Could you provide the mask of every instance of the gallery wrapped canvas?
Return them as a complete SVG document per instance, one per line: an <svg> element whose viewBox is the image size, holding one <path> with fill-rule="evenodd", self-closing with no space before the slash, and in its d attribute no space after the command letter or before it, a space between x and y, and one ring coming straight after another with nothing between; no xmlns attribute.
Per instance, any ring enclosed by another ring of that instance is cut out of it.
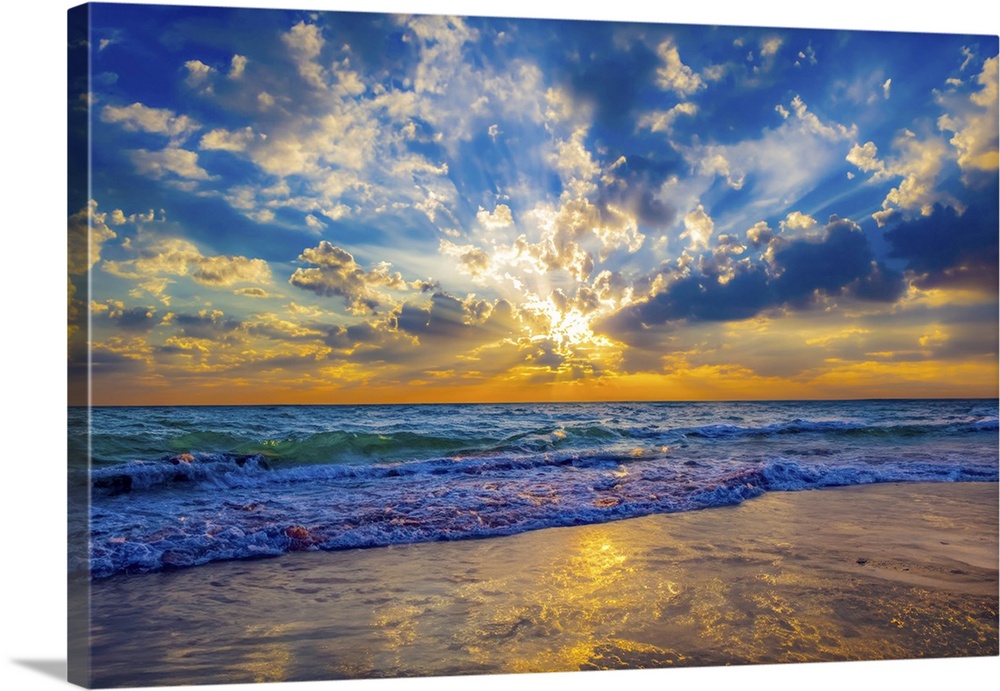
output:
<svg viewBox="0 0 1000 691"><path fill-rule="evenodd" d="M69 11L69 430L69 680L90 687L418 677L997 655L998 307L998 40L996 36L338 11L93 3Z"/></svg>

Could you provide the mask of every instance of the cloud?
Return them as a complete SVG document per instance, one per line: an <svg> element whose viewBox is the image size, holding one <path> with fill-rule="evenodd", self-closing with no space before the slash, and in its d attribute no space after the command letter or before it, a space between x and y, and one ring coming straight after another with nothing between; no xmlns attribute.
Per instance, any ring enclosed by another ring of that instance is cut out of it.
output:
<svg viewBox="0 0 1000 691"><path fill-rule="evenodd" d="M663 89L673 91L680 96L684 97L694 93L706 86L701 78L689 67L682 62L677 48L672 39L668 39L659 44L657 52L662 61L662 65L656 70L658 86Z"/></svg>
<svg viewBox="0 0 1000 691"><path fill-rule="evenodd" d="M210 81L212 76L216 71L214 68L198 60L189 60L183 64L189 73L185 81L188 86L204 93L212 93L213 89Z"/></svg>
<svg viewBox="0 0 1000 691"><path fill-rule="evenodd" d="M690 146L676 145L693 170L706 177L723 176L731 188L748 192L758 205L776 213L782 211L810 191L827 175L838 159L842 160L844 144L856 135L856 127L822 119L810 110L798 95L789 102L791 109L778 127L763 130L759 137L745 139L729 144L695 142Z"/></svg>
<svg viewBox="0 0 1000 691"><path fill-rule="evenodd" d="M396 314L396 322L399 329L418 337L423 344L438 341L450 342L454 346L469 349L477 345L509 336L520 330L519 320L511 304L503 299L491 304L484 301L464 301L443 291L432 294L430 305L425 308L405 303Z"/></svg>
<svg viewBox="0 0 1000 691"><path fill-rule="evenodd" d="M531 244L523 234L510 247L497 247L515 263L526 260L539 275L551 270L563 270L576 281L586 281L595 268L594 256L586 245L595 240L599 242L602 261L610 252L620 249L636 252L642 245L644 239L633 216L627 210L608 205L599 207L585 198L567 199L557 207L541 203L527 214L537 222L540 233L539 241Z"/></svg>
<svg viewBox="0 0 1000 691"><path fill-rule="evenodd" d="M160 323L154 307L126 307L121 301L110 300L103 302L92 302L90 310L96 321L109 323L120 330L139 332L147 332Z"/></svg>
<svg viewBox="0 0 1000 691"><path fill-rule="evenodd" d="M900 176L902 180L886 194L881 210L872 214L879 226L884 227L900 214L915 211L924 216L932 215L936 205L948 205L961 212L965 206L954 194L938 186L942 170L949 160L955 160L963 172L963 181L967 186L976 180L988 183L998 166L998 99L997 71L998 59L994 57L986 61L976 80L981 89L966 97L953 93L938 96L938 102L952 111L938 117L937 124L939 130L954 133L949 142L955 149L949 150L945 142L933 136L922 138L906 128L892 141L894 155L886 160L878 160L876 145L871 140L862 145L854 144L846 159L864 172L871 173L870 180L876 182Z"/></svg>
<svg viewBox="0 0 1000 691"><path fill-rule="evenodd" d="M198 165L198 154L189 150L171 147L158 151L150 151L145 149L131 150L129 155L138 172L154 179L162 179L171 175L187 180L207 180L211 177L205 169Z"/></svg>
<svg viewBox="0 0 1000 691"><path fill-rule="evenodd" d="M233 293L241 296L255 298L268 298L281 297L280 295L276 295L256 286L246 287L235 289Z"/></svg>
<svg viewBox="0 0 1000 691"><path fill-rule="evenodd" d="M623 157L601 175L602 186L595 201L600 206L627 212L640 224L662 229L673 223L677 209L659 192L663 182L674 170L682 165L679 159L672 160L668 158L653 159L631 154L627 159Z"/></svg>
<svg viewBox="0 0 1000 691"><path fill-rule="evenodd" d="M84 275L101 260L102 246L108 241L117 237L116 233L107 225L107 213L98 211L98 201L90 200L87 206L69 217L68 222L68 273L72 275Z"/></svg>
<svg viewBox="0 0 1000 691"><path fill-rule="evenodd" d="M870 180L876 182L898 177L904 178L888 192L882 204L882 209L872 215L881 228L902 212L916 211L925 216L930 214L936 204L950 205L960 211L964 206L952 193L938 188L938 179L943 167L950 157L946 143L935 137L920 138L912 131L905 129L893 141L892 147L895 155L885 160L877 159L877 148L871 140L863 145L855 144L848 154L846 160L865 172L871 173Z"/></svg>
<svg viewBox="0 0 1000 691"><path fill-rule="evenodd" d="M600 172L600 168L591 155L584 142L587 135L587 130L584 126L575 129L570 138L566 140L560 140L555 143L555 151L549 155L549 162L560 175L563 180L564 187L576 196L584 196L594 191L596 187L592 181Z"/></svg>
<svg viewBox="0 0 1000 691"><path fill-rule="evenodd" d="M179 141L182 141L202 126L186 115L179 115L168 109L152 108L137 102L128 106L122 107L107 105L101 110L100 118L103 122L121 125L126 131L135 132L143 132L166 135Z"/></svg>
<svg viewBox="0 0 1000 691"><path fill-rule="evenodd" d="M472 276L473 280L477 282L483 282L492 274L493 263L489 254L483 250L470 244L459 245L443 239L439 242L439 251L442 255L454 257L457 261L457 267L460 273Z"/></svg>
<svg viewBox="0 0 1000 691"><path fill-rule="evenodd" d="M760 45L760 55L763 57L769 57L775 55L783 44L783 39L779 37L772 37L762 38Z"/></svg>
<svg viewBox="0 0 1000 691"><path fill-rule="evenodd" d="M1000 223L996 199L989 202L971 204L960 214L953 207L935 206L930 213L912 220L904 220L893 225L885 231L885 237L891 246L890 257L907 261L907 270L916 286L925 289L940 287L973 289L996 295L998 272L998 229Z"/></svg>
<svg viewBox="0 0 1000 691"><path fill-rule="evenodd" d="M326 88L323 68L317 61L325 43L319 27L300 21L287 32L281 35L281 39L287 48L295 63L299 74L309 85L316 89L321 90Z"/></svg>
<svg viewBox="0 0 1000 691"><path fill-rule="evenodd" d="M786 218L779 222L780 233L782 238L787 239L809 237L815 237L825 232L824 228L818 226L818 222L812 217L797 211L793 211L786 216Z"/></svg>
<svg viewBox="0 0 1000 691"><path fill-rule="evenodd" d="M231 60L231 65L230 70L227 76L230 79L241 79L245 71L248 60L246 57L238 54L234 54Z"/></svg>
<svg viewBox="0 0 1000 691"><path fill-rule="evenodd" d="M765 265L747 260L732 261L725 256L742 254L741 246L736 239L728 236L711 257L700 262L698 271L668 269L661 280L654 281L652 294L628 305L600 321L600 331L632 343L646 330L676 322L730 321L748 319L772 308L810 309L825 297L891 302L903 295L905 287L901 276L876 260L861 227L847 220L834 217L814 237L787 239L771 233ZM755 237L759 243L769 233L757 223Z"/></svg>
<svg viewBox="0 0 1000 691"><path fill-rule="evenodd" d="M937 138L918 139L912 131L906 130L893 141L893 149L899 153L886 163L883 171L876 167L874 175L876 179L888 176L902 176L902 181L888 192L882 204L882 211L872 214L881 227L900 210L907 211L917 210L922 215L929 215L936 203L962 206L953 195L937 188L937 179L943 164L948 158L947 145Z"/></svg>
<svg viewBox="0 0 1000 691"><path fill-rule="evenodd" d="M639 118L637 126L641 128L647 128L654 132L661 132L669 134L672 132L674 122L678 116L682 115L693 116L697 114L698 108L696 104L684 102L676 105L666 111L653 111L645 114Z"/></svg>
<svg viewBox="0 0 1000 691"><path fill-rule="evenodd" d="M514 222L511 210L506 204L498 204L491 213L480 206L476 216L479 223L487 230L496 230L511 226Z"/></svg>
<svg viewBox="0 0 1000 691"><path fill-rule="evenodd" d="M884 162L878 160L877 155L878 151L874 142L868 141L863 145L855 144L848 153L846 160L854 165L864 172L868 172L872 173L871 180L876 181L886 179L891 175Z"/></svg>
<svg viewBox="0 0 1000 691"><path fill-rule="evenodd" d="M711 218L705 211L703 206L699 204L697 208L685 216L684 221L685 230L680 236L681 239L689 238L690 240L688 247L693 250L700 249L707 249L712 235L714 231L714 223Z"/></svg>
<svg viewBox="0 0 1000 691"><path fill-rule="evenodd" d="M254 142L257 138L252 128L248 126L241 130L231 131L221 128L213 129L202 136L199 142L199 149L206 150L219 150L233 152L244 152L250 143Z"/></svg>
<svg viewBox="0 0 1000 691"><path fill-rule="evenodd" d="M938 120L939 129L954 133L950 141L957 151L959 165L965 173L997 171L1000 155L998 151L998 66L999 58L995 56L985 61L976 81L981 88L970 95L965 103L955 103L956 112L952 115L944 114Z"/></svg>
<svg viewBox="0 0 1000 691"><path fill-rule="evenodd" d="M768 245L775 234L774 232L765 221L760 221L746 231L746 235L749 242L756 248Z"/></svg>
<svg viewBox="0 0 1000 691"><path fill-rule="evenodd" d="M271 273L268 265L263 259L251 259L241 256L204 256L193 243L179 238L159 237L146 233L139 236L130 245L137 258L116 261L108 260L102 264L102 269L115 276L147 282L143 285L164 287L164 283L148 282L158 277L175 276L188 276L197 284L213 287L227 287L240 283L270 283Z"/></svg>
<svg viewBox="0 0 1000 691"><path fill-rule="evenodd" d="M205 309L195 314L170 314L164 319L164 323L179 326L178 335L182 338L205 340L211 340L215 342L224 342L236 340L242 340L243 322L237 319L227 318L222 310L215 309L211 310Z"/></svg>
<svg viewBox="0 0 1000 691"><path fill-rule="evenodd" d="M281 316L272 313L254 314L252 318L247 320L241 325L247 334L253 336L259 336L282 342L291 341L316 341L326 335L325 331L310 326L306 326L289 321Z"/></svg>
<svg viewBox="0 0 1000 691"><path fill-rule="evenodd" d="M435 16L407 17L406 26L417 40L419 48L419 59L414 80L414 88L417 93L426 92L440 94L444 92L453 77L463 68L462 51L463 44L478 39L478 32L467 26L463 19L456 17Z"/></svg>
<svg viewBox="0 0 1000 691"><path fill-rule="evenodd" d="M393 302L384 290L405 291L424 288L424 284L417 282L409 285L398 272L390 272L390 263L380 262L367 272L355 261L353 255L323 239L317 247L305 249L299 256L299 261L315 265L309 268L298 268L288 280L291 285L328 297L335 296L343 298L349 310L355 314L375 313L381 305Z"/></svg>
<svg viewBox="0 0 1000 691"><path fill-rule="evenodd" d="M820 118L810 111L800 96L796 95L790 103L793 111L805 129L823 138L832 141L853 139L857 133L856 125L847 126L837 123L828 124L820 120Z"/></svg>

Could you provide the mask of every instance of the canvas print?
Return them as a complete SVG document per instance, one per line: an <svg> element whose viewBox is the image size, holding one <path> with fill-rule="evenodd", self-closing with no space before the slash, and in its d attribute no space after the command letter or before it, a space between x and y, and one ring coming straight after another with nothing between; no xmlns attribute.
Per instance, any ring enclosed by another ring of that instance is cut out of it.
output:
<svg viewBox="0 0 1000 691"><path fill-rule="evenodd" d="M996 36L254 9L94 3L69 11L69 671L74 684L104 687L462 675L998 655L998 40Z"/></svg>

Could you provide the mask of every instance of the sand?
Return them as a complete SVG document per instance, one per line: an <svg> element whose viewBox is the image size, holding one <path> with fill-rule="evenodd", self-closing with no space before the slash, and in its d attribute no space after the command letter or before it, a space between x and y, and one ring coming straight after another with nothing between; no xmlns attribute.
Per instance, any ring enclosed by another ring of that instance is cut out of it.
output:
<svg viewBox="0 0 1000 691"><path fill-rule="evenodd" d="M954 484L900 484L769 494L736 507L625 520L606 524L542 530L505 538L325 553L305 552L264 560L218 563L174 572L113 578L93 584L93 669L95 685L118 686L530 672L875 659L998 655L998 487L996 483Z"/></svg>

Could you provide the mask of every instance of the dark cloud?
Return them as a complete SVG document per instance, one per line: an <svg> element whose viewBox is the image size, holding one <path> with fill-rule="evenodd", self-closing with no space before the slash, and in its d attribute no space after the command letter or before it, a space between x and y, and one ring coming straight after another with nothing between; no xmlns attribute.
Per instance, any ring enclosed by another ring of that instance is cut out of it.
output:
<svg viewBox="0 0 1000 691"><path fill-rule="evenodd" d="M400 330L418 337L422 342L457 342L469 347L511 335L517 328L517 321L512 306L504 300L499 301L486 313L488 306L481 303L469 305L446 293L438 292L433 295L430 305L426 307L419 307L407 304L403 306L396 318L397 326Z"/></svg>
<svg viewBox="0 0 1000 691"><path fill-rule="evenodd" d="M963 287L996 292L998 277L998 234L1000 230L997 201L994 196L993 201L971 205L961 215L949 207L935 206L931 215L900 223L887 231L884 236L891 246L890 257L906 260L908 272L912 272L914 284L922 288L947 287Z"/></svg>
<svg viewBox="0 0 1000 691"><path fill-rule="evenodd" d="M455 356L487 343L498 341L515 333L520 327L517 314L508 302L500 300L493 304L486 301L463 301L449 294L438 291L427 305L404 304L398 310L384 318L348 326L327 327L324 343L335 350L329 357L362 364L383 363L407 366L418 370L432 365L451 366L458 364Z"/></svg>
<svg viewBox="0 0 1000 691"><path fill-rule="evenodd" d="M119 328L131 331L150 331L159 321L156 317L156 310L144 307L133 307L121 311L115 315L112 319Z"/></svg>
<svg viewBox="0 0 1000 691"><path fill-rule="evenodd" d="M892 275L886 268L873 263L873 256L866 237L856 225L849 221L832 217L821 242L808 239L776 242L774 256L780 274L777 280L772 281L778 303L786 303L794 307L805 307L812 301L815 290L834 295L842 289L857 283L857 288L852 290L856 297L867 299L888 297L893 300L901 295L903 287L901 277ZM878 277L871 277L877 271Z"/></svg>
<svg viewBox="0 0 1000 691"><path fill-rule="evenodd" d="M905 293L906 285L900 273L892 270L882 263L872 261L870 272L845 286L844 293L865 301L891 303L899 299Z"/></svg>
<svg viewBox="0 0 1000 691"><path fill-rule="evenodd" d="M683 162L679 156L671 156L671 149L664 154L654 157L624 153L625 162L615 168L613 174L617 183L600 188L599 206L603 209L609 204L625 208L635 215L641 225L655 227L669 226L676 219L676 208L657 197L658 192L668 177L678 171Z"/></svg>
<svg viewBox="0 0 1000 691"><path fill-rule="evenodd" d="M184 314L171 315L171 323L180 326L179 334L185 337L200 339L217 339L232 335L243 329L244 325L240 320L226 318L222 312L216 311L210 313L204 312L196 315Z"/></svg>
<svg viewBox="0 0 1000 691"><path fill-rule="evenodd" d="M820 237L785 239L780 236L772 239L770 266L748 262L734 263L732 277L723 284L715 277L696 272L672 279L665 290L643 301L630 305L604 321L600 326L603 332L620 336L674 321L701 322L744 320L770 308L786 307L808 310L820 296L843 296L861 300L891 302L901 296L905 288L901 275L874 260L867 238L856 224L833 216Z"/></svg>

